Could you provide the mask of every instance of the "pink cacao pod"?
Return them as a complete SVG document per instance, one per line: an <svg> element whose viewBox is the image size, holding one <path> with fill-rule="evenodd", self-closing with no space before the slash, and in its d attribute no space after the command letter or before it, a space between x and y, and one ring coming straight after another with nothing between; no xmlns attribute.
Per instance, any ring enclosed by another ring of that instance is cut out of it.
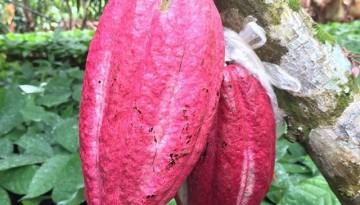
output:
<svg viewBox="0 0 360 205"><path fill-rule="evenodd" d="M276 126L271 104L270 100L265 90L257 79L252 76L248 71L241 67L236 65L231 65L224 68L224 78L221 88L221 94L217 116L217 120L214 124L212 133L209 137L206 148L195 167L189 176L186 182L178 193L176 197L178 205L259 205L269 189L273 176L275 156Z"/></svg>
<svg viewBox="0 0 360 205"><path fill-rule="evenodd" d="M110 0L105 9L89 51L85 74L80 112L80 151L85 182L85 193L88 204L95 205L164 204L172 198L194 166L204 148L217 107L221 82L221 71L224 61L224 46L221 19L212 0L192 0L186 1L150 0L146 1Z"/></svg>

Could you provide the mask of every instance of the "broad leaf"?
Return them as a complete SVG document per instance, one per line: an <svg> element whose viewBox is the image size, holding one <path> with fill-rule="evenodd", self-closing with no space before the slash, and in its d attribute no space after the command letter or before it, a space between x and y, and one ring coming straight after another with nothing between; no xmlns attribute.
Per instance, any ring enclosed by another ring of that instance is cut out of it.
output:
<svg viewBox="0 0 360 205"><path fill-rule="evenodd" d="M82 80L84 76L84 71L83 71L78 68L73 68L75 69L68 69L67 72L70 77L77 79Z"/></svg>
<svg viewBox="0 0 360 205"><path fill-rule="evenodd" d="M286 188L292 186L293 184L290 179L289 176L289 175L284 168L282 164L278 163L275 163L275 176L273 180L272 185L279 188Z"/></svg>
<svg viewBox="0 0 360 205"><path fill-rule="evenodd" d="M25 134L25 131L23 126L21 126L23 125L19 126L14 129L8 133L6 134L4 138L6 138L12 141L15 141L21 138L21 136Z"/></svg>
<svg viewBox="0 0 360 205"><path fill-rule="evenodd" d="M57 94L49 94L45 95L37 100L37 103L43 105L47 107L51 107L59 105L63 103L67 102L72 93L69 91L70 92L66 92Z"/></svg>
<svg viewBox="0 0 360 205"><path fill-rule="evenodd" d="M73 195L73 197L68 200L60 201L62 202L57 203L57 205L78 205L85 201L84 194L84 188L80 188L82 189L79 189L77 193Z"/></svg>
<svg viewBox="0 0 360 205"><path fill-rule="evenodd" d="M55 114L50 112L47 112L43 107L35 105L34 99L29 96L26 101L26 105L20 111L24 118L26 120L38 122L42 121L47 124L50 125L54 125L61 120L61 118Z"/></svg>
<svg viewBox="0 0 360 205"><path fill-rule="evenodd" d="M62 74L64 73L59 73L62 75L59 75L51 79L48 83L45 88L46 92L50 94L54 94L65 93L70 91L71 84L73 80L66 75Z"/></svg>
<svg viewBox="0 0 360 205"><path fill-rule="evenodd" d="M260 205L273 205L273 204L266 201L262 201ZM176 205L175 203L174 205Z"/></svg>
<svg viewBox="0 0 360 205"><path fill-rule="evenodd" d="M78 131L78 121L75 119L68 119L60 123L55 127L54 132L55 140L62 146L69 151L75 153L77 152L79 148Z"/></svg>
<svg viewBox="0 0 360 205"><path fill-rule="evenodd" d="M47 157L36 156L28 155L17 155L15 156L11 156L4 159L0 160L0 171L18 167L28 165L36 164L44 162L47 158Z"/></svg>
<svg viewBox="0 0 360 205"><path fill-rule="evenodd" d="M64 167L71 158L71 156L67 155L57 155L52 158L48 159L45 163L43 163L39 170L38 169L36 173L32 179L27 194L24 198L31 198L39 196L51 190L53 187L56 181L57 177L63 169Z"/></svg>
<svg viewBox="0 0 360 205"><path fill-rule="evenodd" d="M175 199L173 199L166 205L176 205L176 203Z"/></svg>
<svg viewBox="0 0 360 205"><path fill-rule="evenodd" d="M74 199L77 195L80 190L84 187L83 176L82 177L80 158L78 154L75 154L67 163L59 174L55 183L54 188L52 194L52 199L57 203L62 203L70 201Z"/></svg>
<svg viewBox="0 0 360 205"><path fill-rule="evenodd" d="M12 141L8 140L10 139L5 138L1 138L0 141L0 158L8 157L8 156L12 155L13 151L13 145Z"/></svg>
<svg viewBox="0 0 360 205"><path fill-rule="evenodd" d="M301 162L305 160L306 155L296 156L294 156L290 154L287 154L280 159L277 161L285 164L288 163L293 164Z"/></svg>
<svg viewBox="0 0 360 205"><path fill-rule="evenodd" d="M14 193L22 195L22 194L26 194L32 179L39 167L35 165L28 165L30 166L26 166L12 169L5 172L2 176L6 180L2 180L1 186L10 191Z"/></svg>
<svg viewBox="0 0 360 205"><path fill-rule="evenodd" d="M287 151L289 147L289 143L291 143L284 138L279 138L276 143L276 159L277 161L282 158L287 154Z"/></svg>
<svg viewBox="0 0 360 205"><path fill-rule="evenodd" d="M313 175L314 176L319 173L318 169L312 160L309 156L306 156L306 157L302 163L307 167L308 167L311 172Z"/></svg>
<svg viewBox="0 0 360 205"><path fill-rule="evenodd" d="M0 199L1 205L11 205L10 197L9 197L8 193L4 189L0 187Z"/></svg>
<svg viewBox="0 0 360 205"><path fill-rule="evenodd" d="M75 85L74 87L73 85L73 90L72 97L75 101L80 102L81 97L82 85Z"/></svg>
<svg viewBox="0 0 360 205"><path fill-rule="evenodd" d="M275 176L271 185L271 187L268 193L267 194L267 198L271 201L276 204L280 201L284 194L289 188L293 186L293 184L288 174L280 163L275 163Z"/></svg>
<svg viewBox="0 0 360 205"><path fill-rule="evenodd" d="M313 178L305 180L297 186L293 188L288 190L278 205L304 205L302 204L311 205L340 205L340 203L337 199L334 194L330 189L325 179L321 175Z"/></svg>
<svg viewBox="0 0 360 205"><path fill-rule="evenodd" d="M6 93L0 92L0 135L4 134L8 132L15 127L23 122L23 120L22 116L19 111L24 105L25 101L25 96L21 94L20 90L17 88L10 88Z"/></svg>
<svg viewBox="0 0 360 205"><path fill-rule="evenodd" d="M43 195L45 196L35 197L37 198L27 199L21 200L22 205L40 205L43 200L47 200L52 198L51 197L47 195Z"/></svg>
<svg viewBox="0 0 360 205"><path fill-rule="evenodd" d="M290 143L289 147L289 151L292 156L297 157L306 156L307 154L304 148L298 143Z"/></svg>
<svg viewBox="0 0 360 205"><path fill-rule="evenodd" d="M285 163L286 164L282 164L287 173L291 173L289 174L296 173L309 173L312 171L305 166L299 164L295 164Z"/></svg>
<svg viewBox="0 0 360 205"><path fill-rule="evenodd" d="M24 135L15 143L25 150L25 153L23 154L28 154L33 155L50 157L53 156L53 152L52 148L49 143L45 141L45 139L40 138L35 135Z"/></svg>

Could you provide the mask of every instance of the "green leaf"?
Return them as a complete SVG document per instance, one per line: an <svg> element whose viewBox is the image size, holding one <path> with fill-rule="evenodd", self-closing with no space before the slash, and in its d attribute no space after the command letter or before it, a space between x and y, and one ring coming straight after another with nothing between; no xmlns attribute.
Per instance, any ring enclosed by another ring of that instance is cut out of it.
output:
<svg viewBox="0 0 360 205"><path fill-rule="evenodd" d="M305 180L297 186L293 188L288 190L278 205L304 205L302 204L311 205L340 205L340 203L330 189L325 179L321 175L313 178Z"/></svg>
<svg viewBox="0 0 360 205"><path fill-rule="evenodd" d="M273 204L266 201L262 201L260 205L273 205ZM175 203L175 205L176 205L176 204Z"/></svg>
<svg viewBox="0 0 360 205"><path fill-rule="evenodd" d="M1 205L11 205L10 197L9 197L8 193L4 189L0 187L0 199Z"/></svg>
<svg viewBox="0 0 360 205"><path fill-rule="evenodd" d="M277 161L284 164L288 163L291 164L300 163L304 161L306 156L294 156L290 154L286 154L286 155L282 157L282 158Z"/></svg>
<svg viewBox="0 0 360 205"><path fill-rule="evenodd" d="M48 113L44 116L43 121L46 124L52 126L54 126L63 120L62 119L60 116L53 112L46 112Z"/></svg>
<svg viewBox="0 0 360 205"><path fill-rule="evenodd" d="M49 157L53 156L53 152L52 148L44 139L40 138L35 135L31 135L27 134L23 136L15 143L18 145L24 149L25 149L25 153L24 154L36 155L40 156L44 156Z"/></svg>
<svg viewBox="0 0 360 205"><path fill-rule="evenodd" d="M16 141L21 138L21 136L25 134L25 126L20 125L20 126L17 127L13 129L13 130L6 134L4 138L6 138L12 141Z"/></svg>
<svg viewBox="0 0 360 205"><path fill-rule="evenodd" d="M7 133L15 127L23 122L23 120L22 116L19 111L23 106L25 102L25 96L21 94L20 90L16 88L11 88L4 94L6 95L0 97L0 135ZM1 91L0 94L1 95Z"/></svg>
<svg viewBox="0 0 360 205"><path fill-rule="evenodd" d="M20 195L28 193L27 192L27 191L32 179L39 167L35 165L28 165L30 166L26 166L12 169L5 172L4 172L2 176L3 178L1 185L6 189L12 192Z"/></svg>
<svg viewBox="0 0 360 205"><path fill-rule="evenodd" d="M293 185L289 177L289 175L286 171L282 164L278 163L275 163L275 177L272 183L272 187L273 186L280 188L287 188Z"/></svg>
<svg viewBox="0 0 360 205"><path fill-rule="evenodd" d="M78 123L77 119L71 118L60 123L55 127L54 132L55 139L58 143L69 151L75 153L77 152L79 148L78 129Z"/></svg>
<svg viewBox="0 0 360 205"><path fill-rule="evenodd" d="M40 156L22 155L18 155L14 156L11 156L0 160L0 171L1 171L17 167L21 167L22 166L36 164L44 162L47 158L45 157Z"/></svg>
<svg viewBox="0 0 360 205"><path fill-rule="evenodd" d="M67 107L61 110L60 115L61 117L66 119L67 118L73 118L78 116L78 113L75 113L74 110L74 104L76 103L68 103ZM78 105L78 103L75 104Z"/></svg>
<svg viewBox="0 0 360 205"><path fill-rule="evenodd" d="M291 143L289 146L289 151L291 155L295 157L299 157L306 156L307 154L304 148L298 143Z"/></svg>
<svg viewBox="0 0 360 205"><path fill-rule="evenodd" d="M68 73L70 77L77 79L82 80L84 76L84 71L80 70L77 68L73 69L68 69L67 72Z"/></svg>
<svg viewBox="0 0 360 205"><path fill-rule="evenodd" d="M278 204L279 202L282 198L285 193L286 193L287 189L278 189L274 188L276 189L270 189L266 196L268 200L269 200L275 204Z"/></svg>
<svg viewBox="0 0 360 205"><path fill-rule="evenodd" d="M69 153L70 152L58 144L54 144L56 145L53 145L54 154L57 155L68 155Z"/></svg>
<svg viewBox="0 0 360 205"><path fill-rule="evenodd" d="M307 167L308 167L311 172L314 176L319 173L318 169L312 160L309 156L306 156L306 157L302 163Z"/></svg>
<svg viewBox="0 0 360 205"><path fill-rule="evenodd" d="M293 186L293 184L288 174L280 163L275 163L275 177L272 183L269 191L267 194L267 198L271 201L276 204L280 201L284 194L289 188Z"/></svg>
<svg viewBox="0 0 360 205"><path fill-rule="evenodd" d="M314 177L315 176L310 173L301 174L303 173L298 173L296 174L291 174L290 173L289 178L294 185L296 185L304 181L305 180L309 179Z"/></svg>
<svg viewBox="0 0 360 205"><path fill-rule="evenodd" d="M13 144L9 139L5 138L1 138L0 141L0 157L3 158L4 158L11 155L13 152Z"/></svg>
<svg viewBox="0 0 360 205"><path fill-rule="evenodd" d="M61 118L55 114L50 112L47 112L43 107L39 106L36 105L33 98L29 96L26 101L26 105L20 111L25 120L38 122L42 121L49 125L54 125L61 120Z"/></svg>
<svg viewBox="0 0 360 205"><path fill-rule="evenodd" d="M72 93L70 92L64 92L66 93L52 94L47 94L37 100L37 103L43 105L48 106L46 107L51 107L59 105L68 101Z"/></svg>
<svg viewBox="0 0 360 205"><path fill-rule="evenodd" d="M77 193L74 196L74 197L68 200L60 201L62 202L57 203L57 205L78 205L85 201L84 194L84 188L80 188L82 189L79 189Z"/></svg>
<svg viewBox="0 0 360 205"><path fill-rule="evenodd" d="M80 102L81 97L82 85L75 85L74 87L73 85L73 90L72 97L75 101Z"/></svg>
<svg viewBox="0 0 360 205"><path fill-rule="evenodd" d="M56 181L57 177L71 158L71 156L69 155L58 155L48 159L45 163L44 162L40 168L33 177L28 190L27 195L23 198L31 198L39 196L51 190L53 187Z"/></svg>
<svg viewBox="0 0 360 205"><path fill-rule="evenodd" d="M296 164L282 164L287 173L307 173L311 172L307 167L302 165Z"/></svg>
<svg viewBox="0 0 360 205"><path fill-rule="evenodd" d="M282 158L287 154L287 151L289 147L289 143L291 143L284 138L279 138L276 143L276 159L277 161Z"/></svg>
<svg viewBox="0 0 360 205"><path fill-rule="evenodd" d="M50 80L48 84L47 84L45 88L47 93L52 94L59 94L71 92L70 91L71 84L73 80L65 75L61 75L63 76L57 76Z"/></svg>
<svg viewBox="0 0 360 205"><path fill-rule="evenodd" d="M64 202L67 202L73 200L77 195L80 190L84 187L83 176L82 177L80 158L78 154L75 154L67 163L59 174L54 186L54 188L52 194L52 200L59 204L67 204Z"/></svg>
<svg viewBox="0 0 360 205"><path fill-rule="evenodd" d="M176 205L176 203L175 199L173 199L166 205Z"/></svg>
<svg viewBox="0 0 360 205"><path fill-rule="evenodd" d="M49 196L43 195L45 196L42 196L30 199L21 200L22 205L40 205L43 200L47 200L52 198Z"/></svg>

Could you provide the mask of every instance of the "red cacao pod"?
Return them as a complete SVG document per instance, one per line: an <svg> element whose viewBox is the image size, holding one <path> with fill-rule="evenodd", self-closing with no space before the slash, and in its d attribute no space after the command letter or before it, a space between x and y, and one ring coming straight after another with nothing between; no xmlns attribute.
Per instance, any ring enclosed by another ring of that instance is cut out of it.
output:
<svg viewBox="0 0 360 205"><path fill-rule="evenodd" d="M91 43L87 61L80 112L80 151L85 182L85 193L88 204L94 205L135 204L164 204L172 198L195 164L204 148L217 107L224 56L224 46L221 20L212 0L170 1L166 0L156 1L152 0L144 1L110 0L103 13L96 33Z"/></svg>
<svg viewBox="0 0 360 205"><path fill-rule="evenodd" d="M275 156L276 126L271 104L270 100L266 92L258 80L251 75L248 71L241 67L236 65L231 65L224 68L224 79L221 88L221 94L216 122L213 127L213 131L208 140L207 146L201 157L183 187L177 195L177 204L196 205L259 205L265 196L270 186L273 176Z"/></svg>

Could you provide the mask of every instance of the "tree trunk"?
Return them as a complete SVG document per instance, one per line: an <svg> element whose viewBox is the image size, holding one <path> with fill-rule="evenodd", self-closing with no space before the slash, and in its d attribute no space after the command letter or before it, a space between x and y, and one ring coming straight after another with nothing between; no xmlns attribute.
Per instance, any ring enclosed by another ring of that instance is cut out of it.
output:
<svg viewBox="0 0 360 205"><path fill-rule="evenodd" d="M286 113L289 125L287 138L292 141L298 141L304 146L329 183L332 189L343 204L360 204L360 152L359 148L360 140L360 103L358 86L351 74L351 64L333 38L318 26L301 7L299 0L268 0L264 1L256 0L215 0L222 17L224 26L229 27L238 32L243 26L245 18L250 15L258 19L258 23L267 31L268 43L262 48L258 49L257 53L262 60L278 64L290 74L299 79L302 85L301 91L294 93L276 90L280 106Z"/></svg>
<svg viewBox="0 0 360 205"><path fill-rule="evenodd" d="M81 26L81 29L83 29L87 26L86 25L88 18L89 9L91 4L91 0L90 0L86 1L86 2L84 6L84 15Z"/></svg>
<svg viewBox="0 0 360 205"><path fill-rule="evenodd" d="M34 19L34 18L31 12L26 9L23 10L26 21L26 31L29 32L34 31L35 26ZM29 1L27 0L23 0L23 4L28 8L30 8L29 3Z"/></svg>
<svg viewBox="0 0 360 205"><path fill-rule="evenodd" d="M65 1L67 9L69 13L69 30L72 30L73 28L73 14L71 8L71 6L69 0L67 0Z"/></svg>

